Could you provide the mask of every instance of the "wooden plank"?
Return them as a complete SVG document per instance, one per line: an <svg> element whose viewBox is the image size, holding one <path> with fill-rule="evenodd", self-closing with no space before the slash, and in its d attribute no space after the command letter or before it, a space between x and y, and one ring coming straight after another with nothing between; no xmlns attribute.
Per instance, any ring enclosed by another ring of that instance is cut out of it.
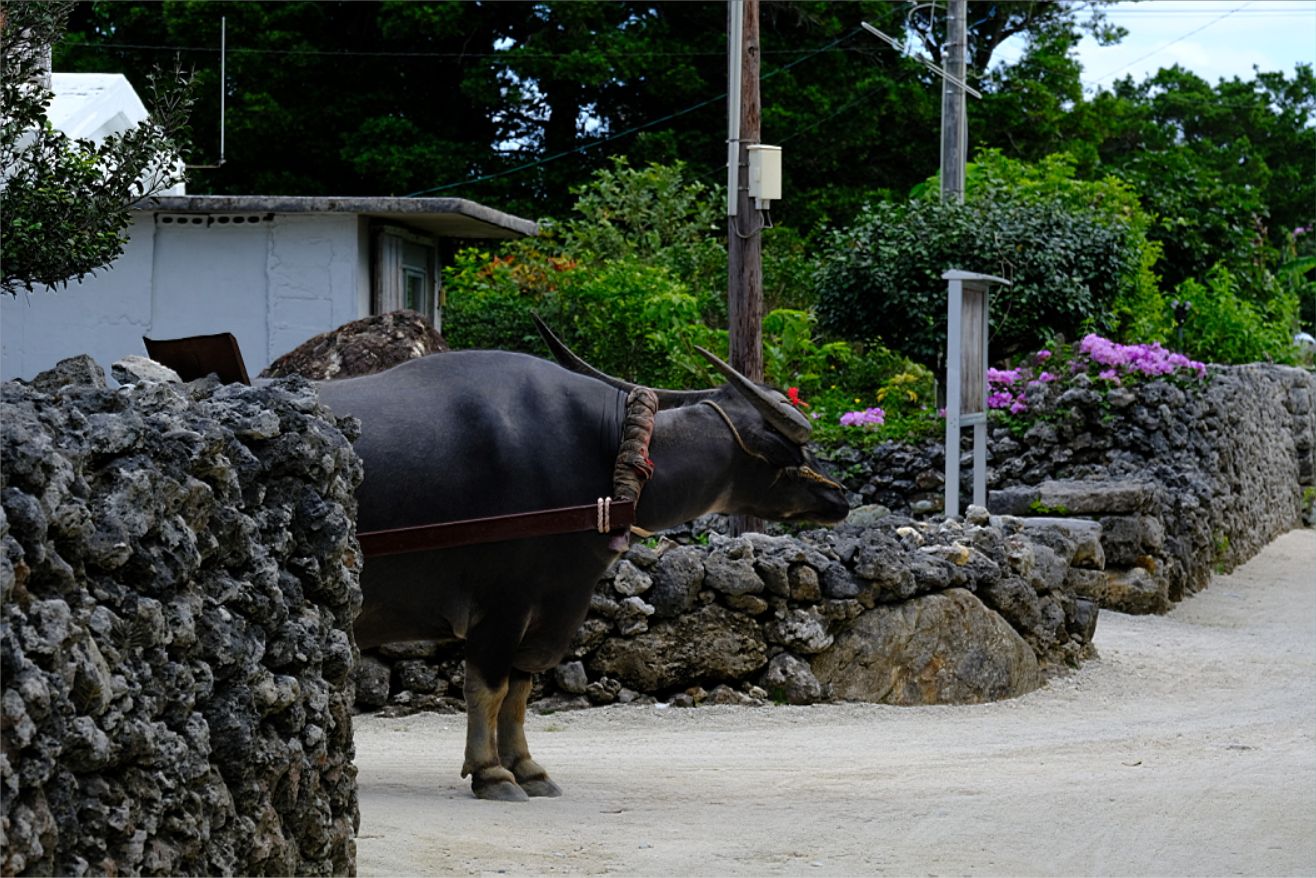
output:
<svg viewBox="0 0 1316 878"><path fill-rule="evenodd" d="M986 296L982 289L970 284L964 284L962 298L961 343L961 413L976 413L984 411L985 379L983 368L986 338Z"/></svg>

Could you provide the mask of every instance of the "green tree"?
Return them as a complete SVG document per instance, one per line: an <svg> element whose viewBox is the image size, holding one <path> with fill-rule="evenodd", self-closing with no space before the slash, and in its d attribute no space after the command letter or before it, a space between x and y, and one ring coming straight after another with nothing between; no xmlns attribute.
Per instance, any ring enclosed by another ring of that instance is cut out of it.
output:
<svg viewBox="0 0 1316 878"><path fill-rule="evenodd" d="M1137 284L1143 257L1127 226L1054 196L1003 195L968 199L963 205L926 198L873 205L854 225L833 234L822 255L817 277L819 322L824 330L854 341L876 339L935 371L944 355L946 332L944 271L959 268L1004 276L1013 284L992 296L992 357L1003 358L1036 348L1055 335L1074 337L1088 328L1109 333L1116 328L1115 304Z"/></svg>
<svg viewBox="0 0 1316 878"><path fill-rule="evenodd" d="M1089 139L1100 158L1101 172L1119 174L1140 192L1145 208L1157 218L1148 234L1163 245L1162 275L1167 289L1189 278L1204 278L1220 262L1241 278L1244 289L1265 286L1251 277L1260 268L1272 269L1295 228L1310 226L1316 218L1316 176L1311 173L1316 147L1316 129L1309 124L1316 112L1316 81L1310 65L1300 65L1291 79L1284 73L1259 73L1253 80L1221 80L1215 87L1179 67L1162 70L1139 84L1128 77L1074 110L1074 124Z"/></svg>
<svg viewBox="0 0 1316 878"><path fill-rule="evenodd" d="M156 60L180 54L196 71L195 141L199 158L213 164L218 157L220 19L227 20L226 153L223 166L197 173L189 185L194 192L305 195L403 194L439 180L460 179L508 167L494 145L514 131L500 116L501 86L491 59L495 43L526 8L521 4L430 3L198 2L160 2L78 4L67 36L55 49L59 69L123 72L140 87L143 72Z"/></svg>
<svg viewBox="0 0 1316 878"><path fill-rule="evenodd" d="M196 141L203 161L217 158L219 19L228 17L227 154L222 168L197 173L189 185L194 192L297 194L406 194L423 191L473 198L532 217L565 215L573 204L569 193L616 154L628 154L637 166L684 161L699 181L720 187L725 163L726 4L656 2L378 2L102 2L79 4L68 39L56 48L59 69L124 72L139 85L150 60L180 53L197 71ZM786 147L786 197L774 206L774 221L804 232L823 222L847 222L873 191L904 193L936 168L940 86L935 74L863 32L861 19L895 35L906 32L908 6L877 0L840 4L818 0L786 0L761 5L763 140ZM1082 27L1082 4L969 4L975 64L988 64L995 48L1009 33Z"/></svg>
<svg viewBox="0 0 1316 878"><path fill-rule="evenodd" d="M1003 4L993 0L973 0L967 3L967 67L983 75L989 70L993 54L1002 43L1014 36L1024 35L1033 40L1049 42L1059 35L1076 39L1082 31L1089 33L1103 45L1115 44L1126 34L1125 30L1110 23L1101 7L1114 1L1078 2L1071 0L1024 0ZM946 19L944 8L920 4L909 13L908 24L936 63L942 63L942 48L946 43Z"/></svg>
<svg viewBox="0 0 1316 878"><path fill-rule="evenodd" d="M5 169L0 188L0 291L13 296L36 285L59 287L109 265L123 252L130 205L181 180L189 97L182 79L158 90L152 78L153 115L129 131L105 138L101 143L67 137L52 126L45 115L52 98L45 58L66 25L72 3L20 2L0 6L0 103L5 109L0 127L0 166Z"/></svg>

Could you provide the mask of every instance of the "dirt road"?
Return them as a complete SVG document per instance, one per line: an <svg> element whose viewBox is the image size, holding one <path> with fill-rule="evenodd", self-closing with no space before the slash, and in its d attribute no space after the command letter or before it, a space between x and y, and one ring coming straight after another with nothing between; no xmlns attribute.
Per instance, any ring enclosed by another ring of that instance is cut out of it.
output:
<svg viewBox="0 0 1316 878"><path fill-rule="evenodd" d="M357 863L363 876L477 874L795 875L1316 875L1316 530L1298 530L1281 537L1252 561L1161 618L1102 613L1096 639L1101 658L1025 697L978 707L901 708L867 705L747 708L618 707L534 717L527 724L532 750L566 791L564 798L513 805L476 801L458 776L463 746L463 717L426 715L401 719L357 718L356 739L362 814Z"/></svg>

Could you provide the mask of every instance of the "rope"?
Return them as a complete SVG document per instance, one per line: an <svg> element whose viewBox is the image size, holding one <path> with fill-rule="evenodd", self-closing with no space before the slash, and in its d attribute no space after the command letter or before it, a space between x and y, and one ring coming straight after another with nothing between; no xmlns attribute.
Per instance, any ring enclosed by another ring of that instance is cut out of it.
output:
<svg viewBox="0 0 1316 878"><path fill-rule="evenodd" d="M648 455L658 404L657 396L650 388L636 387L628 393L621 441L613 472L614 498L638 501L643 485L653 476L654 466Z"/></svg>
<svg viewBox="0 0 1316 878"><path fill-rule="evenodd" d="M656 394L650 388L634 387L628 394L626 400L626 412L622 430L622 439L614 466L613 476L614 496L620 501L631 500L637 504L644 485L653 475L654 465L649 456L649 446L654 426L654 420L659 406ZM601 533L611 533L609 506L612 498L599 500L599 528ZM609 548L624 552L629 545L629 531L622 530L612 535Z"/></svg>
<svg viewBox="0 0 1316 878"><path fill-rule="evenodd" d="M743 440L738 430L729 416L717 403L710 400L703 400L701 404L707 405L714 409L721 417L727 425L740 449L747 455L759 460L770 465L770 461L763 455L750 449Z"/></svg>

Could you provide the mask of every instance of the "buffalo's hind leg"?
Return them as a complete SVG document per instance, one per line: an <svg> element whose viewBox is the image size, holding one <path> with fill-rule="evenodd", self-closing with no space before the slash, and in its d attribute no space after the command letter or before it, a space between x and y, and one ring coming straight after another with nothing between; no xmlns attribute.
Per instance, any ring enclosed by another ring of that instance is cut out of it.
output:
<svg viewBox="0 0 1316 878"><path fill-rule="evenodd" d="M496 735L501 711L508 696L509 682L505 675L496 685L491 685L468 655L464 687L467 715L467 735L462 777L471 776L472 790L478 798L502 801L525 801L529 796L517 783L515 775L500 763Z"/></svg>
<svg viewBox="0 0 1316 878"><path fill-rule="evenodd" d="M562 794L560 787L548 777L547 772L530 755L524 732L526 706L532 685L531 674L513 669L510 673L507 692L497 717L497 741L500 760L503 767L511 771L521 789L531 797L556 797Z"/></svg>

